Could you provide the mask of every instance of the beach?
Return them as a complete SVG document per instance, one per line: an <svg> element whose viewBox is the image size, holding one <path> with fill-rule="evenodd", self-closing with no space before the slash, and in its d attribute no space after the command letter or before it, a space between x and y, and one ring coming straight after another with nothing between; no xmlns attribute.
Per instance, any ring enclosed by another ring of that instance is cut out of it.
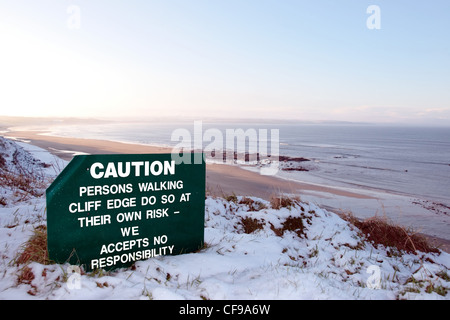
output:
<svg viewBox="0 0 450 320"><path fill-rule="evenodd" d="M207 164L207 172L206 179L207 191L212 195L218 196L235 194L245 196L254 196L269 200L271 196L275 196L279 194L296 194L305 191L317 192L346 197L360 199L375 199L373 197L358 193L346 191L338 188L328 187L294 181L289 181L273 176L264 176L257 173L246 170L240 167L222 164ZM70 160L74 154L134 154L157 153L172 153L170 148L159 147L140 144L126 143L104 140L60 137L45 135L38 131L15 131L7 134L8 136L25 141L49 151L53 154L66 160Z"/></svg>
<svg viewBox="0 0 450 320"><path fill-rule="evenodd" d="M264 176L255 171L248 170L235 165L206 163L206 191L208 195L217 196L237 195L258 197L267 200L281 194L299 196L302 200L311 201L320 205L326 209L340 214L347 212L346 205L350 204L359 211L354 215L359 218L366 218L376 215L386 215L387 211L401 211L398 217L388 215L393 221L407 227L411 226L420 233L426 235L431 242L445 251L450 252L450 239L445 238L446 226L439 232L439 221L432 221L423 214L426 210L420 211L418 206L413 206L403 197L393 194L371 192L365 189L351 189L307 183L285 179L275 176ZM120 154L171 153L169 148L133 143L128 143L98 139L90 139L54 136L46 134L42 131L9 131L5 136L32 144L49 151L56 156L69 161L76 154ZM403 214L401 210L410 211L411 207L415 210L407 215ZM373 207L379 207L381 211L374 211ZM417 225L426 227L417 229ZM413 220L416 224L408 224Z"/></svg>

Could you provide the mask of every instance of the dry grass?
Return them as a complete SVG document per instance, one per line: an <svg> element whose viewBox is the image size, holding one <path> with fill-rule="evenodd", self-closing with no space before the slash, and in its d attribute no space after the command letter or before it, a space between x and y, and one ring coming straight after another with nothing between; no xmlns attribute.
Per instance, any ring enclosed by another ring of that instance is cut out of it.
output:
<svg viewBox="0 0 450 320"><path fill-rule="evenodd" d="M356 218L352 214L348 214L343 217L355 226L364 234L367 239L376 245L382 245L386 247L396 248L399 252L404 251L410 253L415 253L419 251L427 253L432 252L439 252L435 247L431 246L425 237L401 226L395 225L387 220L386 218L377 217L373 217L362 221Z"/></svg>
<svg viewBox="0 0 450 320"><path fill-rule="evenodd" d="M21 192L26 195L30 195L34 197L39 197L43 195L43 190L46 186L43 181L43 179L39 179L37 176L30 174L16 174L5 171L0 171L0 182L5 186L9 187L17 192Z"/></svg>
<svg viewBox="0 0 450 320"><path fill-rule="evenodd" d="M271 223L271 228L277 236L283 236L284 232L287 231L291 231L295 232L299 238L305 237L303 219L300 217L295 217L289 216L282 224L282 228L275 228Z"/></svg>
<svg viewBox="0 0 450 320"><path fill-rule="evenodd" d="M42 196L47 186L47 182L42 169L51 166L48 164L39 162L38 160L30 159L24 162L21 158L20 153L16 150L12 155L12 160L9 161L9 165L4 153L0 152L0 184L3 188L8 189L13 193L15 201L23 201L28 199L31 197L38 197ZM6 206L8 202L6 198L1 198L0 205ZM6 145L0 143L0 150L6 148Z"/></svg>
<svg viewBox="0 0 450 320"><path fill-rule="evenodd" d="M227 201L229 202L233 202L237 204L238 203L238 199L236 194L234 192L230 195L227 195L223 194L223 198Z"/></svg>
<svg viewBox="0 0 450 320"><path fill-rule="evenodd" d="M250 234L258 230L263 229L264 225L263 223L256 219L248 217L241 219L241 225L242 225L244 229L244 233L249 234Z"/></svg>
<svg viewBox="0 0 450 320"><path fill-rule="evenodd" d="M35 262L46 265L49 265L51 262L48 257L47 244L47 239L46 226L42 225L34 228L34 233L30 239L24 244L22 252L18 254L16 258L13 262L18 266L23 265L17 277L17 284L27 284L31 286L31 289L27 292L31 295L36 295L37 291L36 286L32 285L32 281L36 278L32 270L28 265L32 262Z"/></svg>
<svg viewBox="0 0 450 320"><path fill-rule="evenodd" d="M34 228L34 233L30 239L23 245L23 250L14 261L16 265L26 265L32 262L36 262L45 265L49 265L51 262L48 257L47 244L47 230L46 226L42 225Z"/></svg>
<svg viewBox="0 0 450 320"><path fill-rule="evenodd" d="M294 197L294 198L281 195L277 196L272 196L270 200L271 206L274 209L278 210L281 208L290 208L294 206L301 200L297 197Z"/></svg>
<svg viewBox="0 0 450 320"><path fill-rule="evenodd" d="M247 197L243 197L239 202L239 204L244 204L248 206L250 212L257 211L259 211L267 208L267 207L263 202L259 201L252 200L252 199Z"/></svg>
<svg viewBox="0 0 450 320"><path fill-rule="evenodd" d="M5 160L4 155L0 153L0 169L5 169L6 167L6 158Z"/></svg>
<svg viewBox="0 0 450 320"><path fill-rule="evenodd" d="M392 248L398 251L390 250L387 254L401 254L401 252L414 253L418 252L431 253L429 252L438 253L439 251L436 247L432 245L426 237L404 227L396 225L384 218L380 217L374 217L364 220L357 219L352 213L341 215L341 217L359 229L364 238L376 245L382 245L388 248ZM270 225L271 230L278 236L282 236L285 231L293 231L300 237L305 237L304 224L306 218L306 223L310 223L304 215L300 217L289 217L282 223L282 227L278 228L271 224ZM282 195L273 195L270 200L270 206L274 209L278 210L282 208L286 208L290 209L297 206L304 212L304 208L301 205L301 201L299 197L290 197ZM263 229L266 222L253 218L247 217L241 219L240 223L243 227L245 233L252 233L258 230ZM247 197L243 197L239 202L237 196L233 194L230 196L223 196L227 201L247 205L250 211L260 211L255 207L256 201ZM315 213L313 210L308 213Z"/></svg>
<svg viewBox="0 0 450 320"><path fill-rule="evenodd" d="M7 171L7 170L0 168L0 185L9 189L13 194L13 201L25 201L33 197L38 197L42 196L45 191L47 184L45 180L42 172L32 172L25 170L20 170L16 172ZM0 198L0 205L4 206L8 205L8 201L12 200L4 197Z"/></svg>
<svg viewBox="0 0 450 320"><path fill-rule="evenodd" d="M278 236L282 237L285 231L293 231L300 237L304 237L305 233L304 232L303 213L301 217L297 217L289 216L282 224L281 228L276 228L273 224L269 222L271 230ZM301 210L304 211L300 204L300 197L291 197L280 195L275 196L271 196L270 205L273 209L279 210L281 208L286 208L290 209L298 205ZM248 234L264 228L266 221L248 217L244 218L241 218L241 224L244 228L244 232ZM239 204L243 204L249 207L249 212L254 211L259 211L263 209L267 209L267 206L263 203L244 196L239 202Z"/></svg>
<svg viewBox="0 0 450 320"><path fill-rule="evenodd" d="M32 269L27 266L23 267L19 275L18 274L17 283L20 284L26 284L31 286L31 289L26 292L34 297L37 293L37 288L36 286L32 284L32 282L35 278L35 276L32 270Z"/></svg>
<svg viewBox="0 0 450 320"><path fill-rule="evenodd" d="M301 217L295 217L289 216L282 224L282 228L275 228L273 224L269 223L272 231L279 237L283 236L285 231L292 231L296 233L298 237L302 238L305 234L304 233L304 226L303 221ZM240 222L244 229L244 233L250 234L256 231L264 228L265 222L254 218L247 217L245 218L241 218L241 222Z"/></svg>

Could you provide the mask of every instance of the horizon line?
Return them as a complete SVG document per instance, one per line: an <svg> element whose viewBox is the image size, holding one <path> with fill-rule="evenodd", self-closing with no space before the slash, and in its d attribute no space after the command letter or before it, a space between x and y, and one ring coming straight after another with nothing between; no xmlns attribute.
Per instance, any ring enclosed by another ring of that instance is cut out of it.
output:
<svg viewBox="0 0 450 320"><path fill-rule="evenodd" d="M390 122L370 121L352 121L325 119L301 119L297 118L293 119L277 118L273 119L269 118L251 118L245 117L241 118L225 117L214 117L210 116L204 117L189 116L191 117L167 116L161 116L144 118L111 116L112 117L86 116L32 116L2 115L0 114L0 126L11 125L21 125L19 124L13 124L1 123L4 121L18 121L22 120L31 122L44 120L52 122L56 121L60 121L67 125L74 124L80 124L77 122L86 122L97 123L101 122L118 123L133 122L137 123L161 121L183 122L202 121L206 123L216 122L231 123L262 123L313 124L342 125L393 126L409 126L432 127L450 127L450 123L428 123L431 121L435 121L440 119L429 119L425 122L406 122L394 121ZM447 119L443 119L439 121L444 121Z"/></svg>

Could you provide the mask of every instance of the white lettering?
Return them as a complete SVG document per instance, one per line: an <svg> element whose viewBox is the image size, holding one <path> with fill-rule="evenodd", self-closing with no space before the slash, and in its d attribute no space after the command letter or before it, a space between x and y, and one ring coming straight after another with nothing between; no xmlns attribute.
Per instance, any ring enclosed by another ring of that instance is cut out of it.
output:
<svg viewBox="0 0 450 320"><path fill-rule="evenodd" d="M125 253L91 260L91 269L111 267L119 263L126 264L124 263L132 262L173 253L174 245L173 245L156 248L148 249L132 252ZM140 242L144 248L148 246L148 238L135 240L134 242L133 240L121 242L115 244L103 245L101 252L106 253L125 251L130 250L138 243L138 248L141 248Z"/></svg>
<svg viewBox="0 0 450 320"><path fill-rule="evenodd" d="M99 179L103 177L104 173L102 172L97 173L96 170L97 169L104 169L104 168L103 164L99 163L95 163L91 166L90 171L92 178L97 179Z"/></svg>
<svg viewBox="0 0 450 320"><path fill-rule="evenodd" d="M91 175L94 179L107 178L119 178L117 177L125 178L131 175L138 177L140 177L143 171L144 176L148 176L153 175L153 176L166 175L174 175L176 162L174 160L170 161L165 161L163 162L159 161L147 162L149 161L123 162L117 162L119 163L109 162L105 169L103 164L97 162L91 165L90 170ZM80 189L80 195L87 192L87 189ZM133 170L130 168L133 167Z"/></svg>

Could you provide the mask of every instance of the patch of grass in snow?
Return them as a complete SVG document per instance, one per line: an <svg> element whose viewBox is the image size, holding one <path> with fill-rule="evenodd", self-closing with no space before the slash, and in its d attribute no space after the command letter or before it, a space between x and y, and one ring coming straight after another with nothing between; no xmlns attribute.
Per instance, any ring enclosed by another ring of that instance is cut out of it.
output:
<svg viewBox="0 0 450 320"><path fill-rule="evenodd" d="M266 224L269 224L271 229L277 236L282 237L286 231L291 231L296 233L301 238L305 237L305 228L303 220L308 219L304 214L304 209L300 204L300 199L297 197L277 196L279 197L272 197L270 204L272 208L278 210L282 208L287 208L291 210L297 206L301 211L301 216L290 216L281 223L281 227L277 228L270 222L268 222L263 219L259 219L246 216L241 216L239 220L239 225L243 228L243 232L247 234L251 234L259 230L262 230ZM234 194L225 197L223 199L228 202L238 205L244 205L247 212L256 212L269 208L264 202L252 199L248 197L239 197ZM228 207L232 215L237 208Z"/></svg>
<svg viewBox="0 0 450 320"><path fill-rule="evenodd" d="M10 202L18 202L27 200L33 197L39 197L43 195L48 184L47 178L43 170L50 167L51 165L40 161L34 158L27 152L13 143L0 137L0 186L5 190L12 193L13 197L1 197L0 205L6 206Z"/></svg>
<svg viewBox="0 0 450 320"><path fill-rule="evenodd" d="M394 255L401 255L402 251L409 253L417 253L418 251L426 253L437 253L440 251L431 245L430 244L425 237L416 233L410 229L394 224L383 217L374 217L363 220L359 220L351 214L346 214L343 218L355 226L361 231L365 238L374 244L396 249L397 252L390 250L387 254Z"/></svg>
<svg viewBox="0 0 450 320"><path fill-rule="evenodd" d="M37 288L36 286L32 284L32 282L35 278L35 276L31 268L27 266L24 266L21 270L20 274L18 275L17 282L19 284L26 284L31 286L31 289L26 292L34 297L37 293Z"/></svg>
<svg viewBox="0 0 450 320"><path fill-rule="evenodd" d="M24 201L31 197L38 197L42 196L44 192L47 185L42 177L37 174L25 173L27 174L19 173L19 174L6 171L2 170L0 173L0 181L2 185L10 188L14 193L15 198L19 201ZM6 198L3 198L3 205L6 205Z"/></svg>
<svg viewBox="0 0 450 320"><path fill-rule="evenodd" d="M439 277L444 280L448 282L450 282L450 277L446 271L443 270L435 274Z"/></svg>
<svg viewBox="0 0 450 320"><path fill-rule="evenodd" d="M30 239L24 244L22 252L13 260L14 264L18 265L26 265L32 262L36 262L40 264L47 265L52 264L48 257L47 244L47 229L45 225L40 225L34 229L34 232Z"/></svg>
<svg viewBox="0 0 450 320"><path fill-rule="evenodd" d="M267 207L264 203L260 201L256 201L252 199L247 197L243 197L239 202L239 204L243 204L247 205L249 209L247 210L250 212L260 211L264 209L267 209Z"/></svg>
<svg viewBox="0 0 450 320"><path fill-rule="evenodd" d="M274 209L278 210L281 208L286 208L290 209L291 208L300 202L300 198L298 197L290 197L282 195L277 195L279 196L272 196L270 200L271 206Z"/></svg>
<svg viewBox="0 0 450 320"><path fill-rule="evenodd" d="M244 233L249 234L250 234L258 230L260 230L264 228L264 224L260 221L258 219L247 217L243 218L241 218L241 222L240 222L244 229Z"/></svg>
<svg viewBox="0 0 450 320"><path fill-rule="evenodd" d="M6 160L3 154L0 153L0 169L5 169L6 167Z"/></svg>
<svg viewBox="0 0 450 320"><path fill-rule="evenodd" d="M234 192L230 195L225 195L224 193L223 197L226 201L236 203L237 205L238 201L238 197L237 196Z"/></svg>
<svg viewBox="0 0 450 320"><path fill-rule="evenodd" d="M33 234L29 240L23 245L23 249L11 263L19 266L23 266L19 271L17 278L17 284L26 284L31 285L32 289L27 292L31 295L35 295L37 292L37 288L31 284L35 277L32 270L28 265L32 262L36 262L43 265L48 265L53 263L48 259L47 242L47 237L46 226L42 225L35 228Z"/></svg>
<svg viewBox="0 0 450 320"><path fill-rule="evenodd" d="M294 232L301 238L305 236L304 232L304 228L303 219L300 217L295 217L289 216L282 224L282 228L275 228L271 223L271 228L277 236L283 236L285 231L292 231Z"/></svg>
<svg viewBox="0 0 450 320"><path fill-rule="evenodd" d="M426 287L425 292L430 293L434 292L442 296L446 296L448 291L449 290L445 287L441 285L437 286L434 285L436 284L431 283Z"/></svg>
<svg viewBox="0 0 450 320"><path fill-rule="evenodd" d="M436 283L431 281L431 278L423 280L417 280L414 276L410 276L405 283L405 288L400 292L399 297L405 297L409 293L420 293L422 289L426 293L430 294L434 292L437 294L445 297L447 294L449 289L441 284ZM440 277L437 273L436 276Z"/></svg>

